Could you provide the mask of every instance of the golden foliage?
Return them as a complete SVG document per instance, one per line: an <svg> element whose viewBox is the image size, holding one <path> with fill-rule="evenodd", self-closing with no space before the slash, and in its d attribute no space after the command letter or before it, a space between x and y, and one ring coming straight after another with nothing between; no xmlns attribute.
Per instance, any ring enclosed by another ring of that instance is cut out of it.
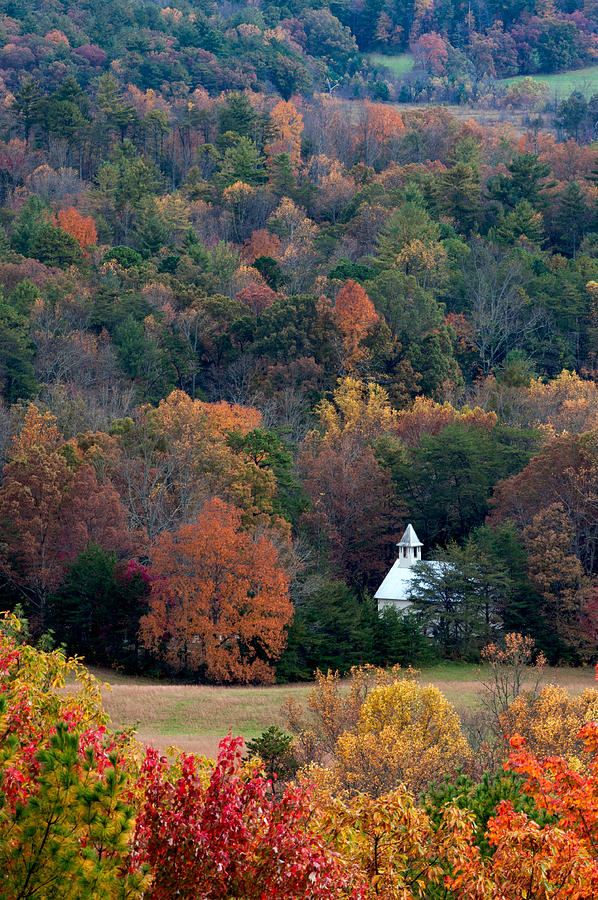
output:
<svg viewBox="0 0 598 900"><path fill-rule="evenodd" d="M36 447L41 447L49 450L57 447L62 437L56 425L56 417L49 412L42 413L34 404L30 404L27 410L21 430L13 437L11 455L14 458L21 456Z"/></svg>
<svg viewBox="0 0 598 900"><path fill-rule="evenodd" d="M343 437L355 436L366 442L382 434L396 431L400 415L390 404L387 391L376 383L366 383L352 376L348 376L340 380L331 400L322 400L316 409L322 429L324 430L327 441L333 442Z"/></svg>
<svg viewBox="0 0 598 900"><path fill-rule="evenodd" d="M15 698L26 697L28 714L33 724L42 731L59 719L75 723L82 728L107 725L109 718L102 708L102 685L77 658L67 658L62 649L44 651L33 647L25 642L26 636L23 631L23 623L12 613L1 613L0 618L0 645L18 643L19 663L11 674L10 691ZM4 734L4 721L0 714L0 734Z"/></svg>
<svg viewBox="0 0 598 900"><path fill-rule="evenodd" d="M525 404L528 410L530 424L539 424L548 426L553 433L561 433L565 431L579 433L596 428L598 424L598 387L594 381L582 379L577 373L564 369L557 377L545 383L538 378L531 381L525 398ZM590 293L591 281L586 287Z"/></svg>
<svg viewBox="0 0 598 900"><path fill-rule="evenodd" d="M403 670L397 665L388 670L368 665L352 668L346 686L341 680L339 673L330 670L325 674L318 670L315 674L315 684L308 697L308 713L301 704L290 698L286 702L287 725L296 736L296 750L299 760L306 764L313 760L320 761L326 756L334 752L337 740L343 732L356 726L362 706L370 690L380 684L391 683L400 677L412 678L418 673L412 669Z"/></svg>
<svg viewBox="0 0 598 900"><path fill-rule="evenodd" d="M253 528L273 525L284 537L288 537L288 523L273 514L276 482L271 470L257 466L252 460L232 450L226 441L230 432L246 434L262 424L261 413L255 409L225 402L207 403L190 397L182 391L173 391L151 414L156 424L163 432L174 462L172 482L181 503L189 510L196 508L210 494L218 494L243 510L244 524Z"/></svg>
<svg viewBox="0 0 598 900"><path fill-rule="evenodd" d="M264 147L265 154L270 161L277 156L284 153L288 154L292 166L295 170L301 162L301 137L303 130L303 118L292 101L281 100L273 109L270 118L274 137Z"/></svg>
<svg viewBox="0 0 598 900"><path fill-rule="evenodd" d="M377 798L361 793L350 796L342 795L320 788L316 793L316 824L348 866L353 882L362 881L367 885L366 898L373 900L420 900L433 896L447 896L444 880L453 867L459 870L467 863L478 864L479 853L472 840L473 828L471 816L453 806L446 806L438 823L433 824L425 811L415 805L412 795L402 787ZM470 898L490 898L489 894L475 893ZM441 893L429 893L437 887ZM465 899L464 892L455 895Z"/></svg>
<svg viewBox="0 0 598 900"><path fill-rule="evenodd" d="M551 756L556 754L567 757L576 755L582 747L578 735L583 725L592 720L598 720L598 691L589 688L576 697L571 697L564 687L550 684L544 687L537 699L521 694L499 718L504 733L512 734L516 733L525 738L531 751L540 756Z"/></svg>
<svg viewBox="0 0 598 900"><path fill-rule="evenodd" d="M345 786L378 796L400 784L405 784L410 790L419 791L429 782L453 773L468 762L470 751L461 731L458 717L454 709L434 685L421 685L412 679L404 679L391 684L378 686L370 692L361 710L356 732L347 731L337 740L335 772Z"/></svg>
<svg viewBox="0 0 598 900"><path fill-rule="evenodd" d="M316 673L316 683L308 699L309 713L291 699L287 703L287 725L296 735L295 747L298 758L304 765L302 776L329 790L359 791L377 797L401 785L417 792L430 781L452 773L469 761L470 751L461 731L458 717L452 706L433 685L420 685L415 679L417 671L398 667L388 670L367 666L353 668L345 691L338 673Z"/></svg>
<svg viewBox="0 0 598 900"><path fill-rule="evenodd" d="M409 446L417 445L423 436L436 434L449 425L458 424L480 428L489 431L496 425L498 418L494 412L486 412L478 406L472 409L466 406L459 410L448 402L438 403L430 398L419 396L414 401L410 409L401 410L398 414L396 432L399 437Z"/></svg>

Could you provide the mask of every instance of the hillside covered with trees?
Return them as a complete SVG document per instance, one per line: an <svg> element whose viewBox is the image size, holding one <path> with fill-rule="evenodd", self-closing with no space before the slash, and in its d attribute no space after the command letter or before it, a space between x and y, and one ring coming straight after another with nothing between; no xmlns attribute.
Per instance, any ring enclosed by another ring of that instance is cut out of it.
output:
<svg viewBox="0 0 598 900"><path fill-rule="evenodd" d="M0 15L0 900L522 900L591 900L598 895L598 692L585 686L576 697L547 681L546 664L575 666L591 680L598 644L598 101L588 90L553 101L535 79L495 85L497 78L561 72L595 63L598 6L588 0L357 2L154 3L5 0ZM183 718L205 685L296 683L280 720L250 742L224 735L215 760L139 745L131 721L111 725L89 664L157 689L189 692L175 712ZM374 597L409 521L425 545L424 561L414 565L409 611L378 610ZM482 664L474 701L458 710L412 666ZM529 112L487 125L422 100L486 103ZM400 53L415 63L404 78L391 71Z"/></svg>
<svg viewBox="0 0 598 900"><path fill-rule="evenodd" d="M195 680L246 681L310 678L315 668L418 662L435 656L475 659L497 632L529 633L551 660L585 661L595 654L598 575L597 435L598 221L596 148L581 139L457 119L440 106L400 111L388 102L343 99L331 86L375 40L347 10L245 8L192 10L112 3L66 15L58 5L35 16L23 6L6 8L0 64L0 371L3 473L0 488L0 589L4 608L20 607L35 636L46 632L90 662ZM371 598L393 559L394 543L410 520L428 549L451 563L451 584L422 569L413 616L379 615ZM435 8L412 14L414 23L447 14Z"/></svg>
<svg viewBox="0 0 598 900"><path fill-rule="evenodd" d="M6 0L1 9L0 97L18 93L25 76L35 81L49 95L70 75L86 90L100 75L112 72L122 85L163 93L168 101L203 88L212 95L224 90L274 91L287 100L295 94L321 90L353 98L388 99L389 95L406 102L437 97L459 103L495 94L492 81L517 75L536 76L591 66L597 62L596 9L591 0L529 0L518 2L417 0L400 4L394 0L364 0L328 4L299 0L287 4L234 2L179 3L175 8L141 0L105 0L101 5L85 2L74 8L61 0L34 5L29 1ZM413 72L398 78L393 59L406 52L412 56ZM508 102L518 104L522 98L507 88ZM78 115L67 115L66 127L76 127ZM526 83L522 92L529 94L533 86Z"/></svg>

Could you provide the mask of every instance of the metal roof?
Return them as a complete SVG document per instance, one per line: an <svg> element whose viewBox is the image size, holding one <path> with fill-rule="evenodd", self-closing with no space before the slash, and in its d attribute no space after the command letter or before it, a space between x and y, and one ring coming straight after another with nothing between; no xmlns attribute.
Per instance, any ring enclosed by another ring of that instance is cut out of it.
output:
<svg viewBox="0 0 598 900"><path fill-rule="evenodd" d="M390 569L374 596L378 600L386 600L405 601L409 600L411 585L415 577L414 567L410 566L400 566L400 560L397 560ZM445 564L440 561L426 561L427 565L431 566L440 571Z"/></svg>
<svg viewBox="0 0 598 900"><path fill-rule="evenodd" d="M418 547L422 547L423 545L419 539L412 525L409 523L402 537L396 546Z"/></svg>

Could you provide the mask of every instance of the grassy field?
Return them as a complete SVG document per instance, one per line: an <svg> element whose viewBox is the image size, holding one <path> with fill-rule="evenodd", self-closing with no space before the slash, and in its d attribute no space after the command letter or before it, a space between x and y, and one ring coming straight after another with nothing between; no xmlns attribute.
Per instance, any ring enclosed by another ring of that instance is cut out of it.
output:
<svg viewBox="0 0 598 900"><path fill-rule="evenodd" d="M551 94L557 94L562 98L567 96L574 90L580 91L589 97L594 93L598 92L598 65L549 75L533 75L534 80L545 82L549 85ZM516 76L500 80L500 84L506 85L515 83L527 76Z"/></svg>
<svg viewBox="0 0 598 900"><path fill-rule="evenodd" d="M536 80L549 84L551 94L557 94L561 97L567 96L573 91L577 90L589 96L598 91L598 65L547 75L540 74L531 76ZM373 65L380 67L385 67L396 76L400 76L409 72L414 68L414 60L412 54L408 53L387 56L379 53L371 53L369 59ZM498 83L504 85L513 84L527 76L520 75L504 79L500 79Z"/></svg>
<svg viewBox="0 0 598 900"><path fill-rule="evenodd" d="M408 53L387 56L379 53L373 53L368 56L371 63L378 67L383 67L388 69L396 76L408 73L414 68L414 60L412 55Z"/></svg>
<svg viewBox="0 0 598 900"><path fill-rule="evenodd" d="M289 696L304 702L311 688L309 684L262 687L222 687L164 684L140 678L129 678L104 670L93 670L97 677L109 684L104 691L104 703L115 728L136 725L140 740L163 749L172 744L191 752L214 755L218 742L229 730L250 739L258 735L269 725L276 724L284 728L284 703ZM475 665L444 663L421 671L420 680L436 684L461 713L479 706L485 669ZM544 682L561 684L574 694L594 685L594 669L546 669Z"/></svg>

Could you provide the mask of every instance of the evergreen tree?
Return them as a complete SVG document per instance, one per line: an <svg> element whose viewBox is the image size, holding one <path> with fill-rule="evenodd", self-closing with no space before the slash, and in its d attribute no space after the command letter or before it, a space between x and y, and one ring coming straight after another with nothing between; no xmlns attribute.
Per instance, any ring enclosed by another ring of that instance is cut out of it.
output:
<svg viewBox="0 0 598 900"><path fill-rule="evenodd" d="M138 638L139 619L147 611L148 577L144 568L134 563L123 564L118 562L116 555L92 543L69 567L64 583L51 599L52 620L58 639L65 642L70 652L81 655L89 662L112 665L117 664L131 670L137 670L140 657Z"/></svg>
<svg viewBox="0 0 598 900"><path fill-rule="evenodd" d="M513 209L522 201L526 201L534 207L538 208L546 204L545 191L553 185L546 182L551 170L548 164L540 162L537 155L532 153L521 153L516 155L506 167L510 175L496 175L488 181L488 191L490 198L498 201L505 206Z"/></svg>
<svg viewBox="0 0 598 900"><path fill-rule="evenodd" d="M22 123L26 143L29 144L29 140L32 127L40 121L42 95L39 84L34 78L27 78L22 84L20 89L13 102L13 108L17 118Z"/></svg>
<svg viewBox="0 0 598 900"><path fill-rule="evenodd" d="M34 368L34 349L30 336L30 329L28 319L22 315L10 304L5 299L0 299L0 388L2 395L10 404L22 399L29 399L34 393L37 386Z"/></svg>
<svg viewBox="0 0 598 900"><path fill-rule="evenodd" d="M502 622L501 612L511 591L511 582L505 567L498 564L496 560L481 552L471 540L464 548L451 543L436 563L419 562L414 565L414 577L411 586L410 600L421 624L432 633L441 653L450 658L477 658L480 651L491 639L496 629Z"/></svg>
<svg viewBox="0 0 598 900"><path fill-rule="evenodd" d="M590 211L586 203L581 189L577 182L573 181L568 184L559 199L555 218L555 222L560 233L559 242L565 252L572 257L576 256L580 244L589 225Z"/></svg>
<svg viewBox="0 0 598 900"><path fill-rule="evenodd" d="M316 669L346 672L353 666L368 660L371 654L372 626L371 611L357 599L357 595L341 582L326 581L317 589L295 603L295 614L288 631L287 647L277 665L277 679L284 681L310 680Z"/></svg>

